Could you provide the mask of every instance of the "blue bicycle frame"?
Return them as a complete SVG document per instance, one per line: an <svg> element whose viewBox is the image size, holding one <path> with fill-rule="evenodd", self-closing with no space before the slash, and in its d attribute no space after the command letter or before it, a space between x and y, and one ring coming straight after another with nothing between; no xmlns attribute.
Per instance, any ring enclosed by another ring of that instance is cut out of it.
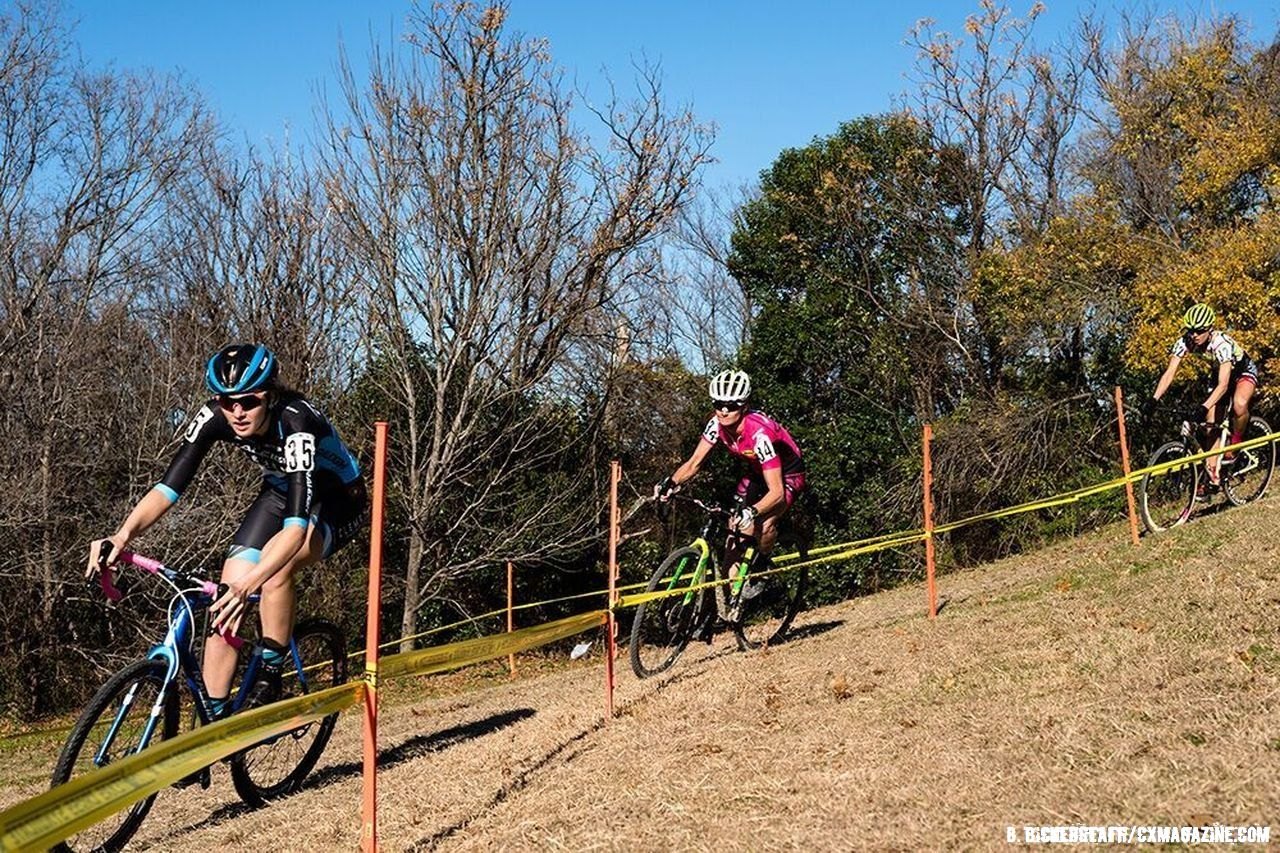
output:
<svg viewBox="0 0 1280 853"><path fill-rule="evenodd" d="M217 586L170 569L156 562L125 552L119 559L163 576L179 591L170 606L169 628L163 641L150 649L145 658L164 662L166 674L135 751L140 751L150 742L172 696L173 686L181 670L201 724L208 724L213 717L199 662L193 652L194 613L210 607L217 592ZM119 728L131 709L138 687L136 683L123 700L103 741L94 756L94 766L103 766ZM261 647L252 653L230 707L232 714L242 709L255 682L261 662ZM301 659L294 637L289 638L290 655L304 692L308 689ZM122 595L111 586L110 577L104 571L102 584L109 598L117 601ZM238 638L226 637L237 650L244 642ZM200 590L181 587L199 583ZM250 603L259 601L260 595L249 596Z"/></svg>

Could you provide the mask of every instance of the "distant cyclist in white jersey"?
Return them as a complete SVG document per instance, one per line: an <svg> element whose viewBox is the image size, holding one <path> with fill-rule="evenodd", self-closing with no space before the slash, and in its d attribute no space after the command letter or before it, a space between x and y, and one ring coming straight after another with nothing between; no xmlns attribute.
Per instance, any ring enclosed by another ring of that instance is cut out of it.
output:
<svg viewBox="0 0 1280 853"><path fill-rule="evenodd" d="M1199 302L1187 310L1182 319L1183 333L1173 344L1168 365L1158 382L1153 395L1154 400L1160 400L1170 387L1183 357L1190 353L1207 354L1217 363L1216 382L1202 406L1188 415L1187 419L1195 423L1213 423L1225 414L1224 407L1230 406L1231 422L1230 444L1241 442L1250 414L1250 403L1259 383L1258 367L1238 343L1225 332L1215 329L1216 314L1210 306ZM1206 466L1212 482L1217 483L1219 462L1230 465L1234 460L1235 453L1228 452L1221 457L1208 459Z"/></svg>

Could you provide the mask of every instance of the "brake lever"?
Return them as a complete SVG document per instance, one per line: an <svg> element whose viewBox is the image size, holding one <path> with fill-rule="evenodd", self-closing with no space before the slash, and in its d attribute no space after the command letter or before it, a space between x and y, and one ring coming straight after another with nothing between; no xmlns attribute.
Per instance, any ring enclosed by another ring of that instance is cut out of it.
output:
<svg viewBox="0 0 1280 853"><path fill-rule="evenodd" d="M108 563L109 554L99 553L98 560L98 577L100 586L105 596L113 605L123 599L125 593L113 583L112 570Z"/></svg>

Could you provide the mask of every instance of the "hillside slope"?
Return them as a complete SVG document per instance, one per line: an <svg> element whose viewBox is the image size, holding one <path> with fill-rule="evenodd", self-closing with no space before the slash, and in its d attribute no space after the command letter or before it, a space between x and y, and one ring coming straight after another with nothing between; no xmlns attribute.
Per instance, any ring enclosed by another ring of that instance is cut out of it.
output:
<svg viewBox="0 0 1280 853"><path fill-rule="evenodd" d="M602 668L599 662L452 697L394 704L383 712L380 827L385 849L702 849L1002 847L1008 824L1267 824L1280 800L1280 530L1273 501L1199 521L1134 549L1119 526L1048 549L942 578L943 612L934 624L922 617L923 591L915 585L801 615L800 638L756 655L732 653L728 639L692 649L667 678L638 682L623 665L619 677L620 718L602 726ZM139 836L139 849L356 849L359 823L359 717L347 715L308 790L268 809L246 812L220 769L211 791L164 792ZM25 773L0 790L4 805L39 788L42 773ZM27 767L47 761L30 746Z"/></svg>

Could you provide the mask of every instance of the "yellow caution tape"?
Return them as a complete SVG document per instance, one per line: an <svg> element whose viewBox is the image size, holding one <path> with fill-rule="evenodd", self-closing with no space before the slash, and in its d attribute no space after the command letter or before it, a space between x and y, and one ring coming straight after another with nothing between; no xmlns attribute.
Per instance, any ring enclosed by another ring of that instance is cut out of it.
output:
<svg viewBox="0 0 1280 853"><path fill-rule="evenodd" d="M607 611L597 610L511 632L476 638L431 648L392 655L380 660L380 678L384 680L404 676L436 673L506 656L572 636L603 624Z"/></svg>
<svg viewBox="0 0 1280 853"><path fill-rule="evenodd" d="M5 850L44 849L227 755L362 702L371 686L364 682L355 682L249 711L154 745L149 749L0 812L0 846ZM916 529L825 546L809 551L801 561L799 551L774 557L776 567L760 574L773 574L908 545L973 524L1066 504L1229 452L1253 448L1280 439L1280 434L1272 434L1140 469L1124 477L937 526L931 533ZM380 661L376 677L384 678L435 673L498 658L566 638L602 624L608 611L598 610L512 632L473 639L434 648L388 656ZM622 596L614 607L632 607L651 600L730 583L728 578L688 587ZM423 636L505 613L506 608L416 635ZM542 602L521 604L520 609L606 594L604 590ZM619 589L637 589L645 584L631 584Z"/></svg>
<svg viewBox="0 0 1280 853"><path fill-rule="evenodd" d="M80 777L0 812L0 850L43 850L220 759L276 735L282 734L361 702L364 695L365 683L356 681L244 712L173 738L157 742L141 752Z"/></svg>
<svg viewBox="0 0 1280 853"><path fill-rule="evenodd" d="M431 628L421 632L379 644L379 650L389 649L407 641L411 641L461 627L488 619L506 615L508 609L505 607L469 617L444 625ZM607 589L593 591L533 602L529 602L512 606L511 611L519 611L588 598L604 598L608 593ZM347 658L352 659L364 655L365 651L361 650L350 654ZM633 586L645 586L641 583Z"/></svg>
<svg viewBox="0 0 1280 853"><path fill-rule="evenodd" d="M980 522L1002 518L1075 502L1089 496L1124 487L1126 483L1137 482L1146 477L1162 474L1172 470L1196 464L1209 458L1220 456L1225 453L1254 448L1280 439L1280 433L1273 433L1224 447L1200 452L1131 472L1127 477L1123 476L1103 483L1079 488L1068 492L1006 508L976 515L935 527L933 533L938 535Z"/></svg>

